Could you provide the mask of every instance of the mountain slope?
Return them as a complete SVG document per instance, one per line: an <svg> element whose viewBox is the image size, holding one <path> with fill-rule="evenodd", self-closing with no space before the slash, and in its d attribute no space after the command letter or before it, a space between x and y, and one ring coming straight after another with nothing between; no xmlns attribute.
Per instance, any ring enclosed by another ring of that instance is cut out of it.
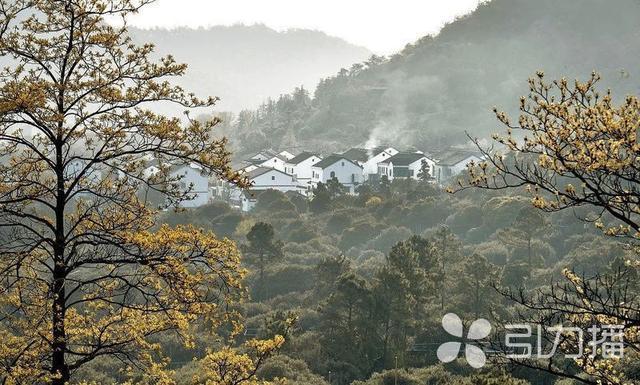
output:
<svg viewBox="0 0 640 385"><path fill-rule="evenodd" d="M241 121L239 139L234 142L242 149L246 143L252 146L260 145L248 140L249 136L266 138L264 145L275 147L291 145L338 150L348 146L385 141L402 145L435 150L449 144L466 141L465 130L481 137L500 128L490 110L495 106L514 112L520 96L528 93L527 80L537 70L544 70L548 77L587 78L594 69L603 75L602 88L611 87L617 96L640 92L640 67L636 64L640 58L640 1L634 0L494 0L480 5L476 11L449 24L436 37L425 37L384 62L377 61L355 66L321 82L314 96L293 111L290 106L271 115L261 112ZM243 137L242 128L248 130Z"/></svg>
<svg viewBox="0 0 640 385"><path fill-rule="evenodd" d="M135 42L151 42L155 44L157 53L161 55L172 54L178 61L190 64L187 75L177 82L199 95L214 95L222 98L217 109L227 111L238 111L244 108L255 108L268 97L285 93L300 85L313 89L321 77L328 76L341 66L366 59L371 54L367 49L352 45L338 38L331 37L321 32L308 30L295 30L279 32L262 25L246 26L239 25L229 27L219 26L203 29L158 29L144 30L132 28L130 33Z"/></svg>

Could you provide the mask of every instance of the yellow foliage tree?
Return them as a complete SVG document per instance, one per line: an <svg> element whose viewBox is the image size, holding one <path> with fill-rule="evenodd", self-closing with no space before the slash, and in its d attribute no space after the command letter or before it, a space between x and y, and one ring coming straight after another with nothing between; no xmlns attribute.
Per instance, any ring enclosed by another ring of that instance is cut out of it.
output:
<svg viewBox="0 0 640 385"><path fill-rule="evenodd" d="M266 385L267 382L256 379L256 375L257 371L264 361L268 358L284 344L284 338L277 334L274 338L267 340L251 340L244 344L245 352L240 352L227 348L220 351L210 352L203 358L197 362L199 371L197 375L193 378L193 385Z"/></svg>
<svg viewBox="0 0 640 385"><path fill-rule="evenodd" d="M505 135L493 135L502 148L483 149L476 141L485 158L484 162L470 165L468 177L460 182L460 188L477 187L492 189L527 187L532 194L532 201L535 206L546 211L556 211L577 206L590 206L598 209L599 216L584 219L593 221L612 235L623 235L637 238L640 234L640 191L637 184L640 179L640 145L637 140L637 130L640 119L640 100L635 96L627 96L620 105L615 105L610 90L601 95L595 88L600 78L595 72L587 82L570 83L564 79L547 83L542 72L538 72L536 77L529 80L530 94L520 100L520 115L517 123L513 123L506 113L495 109L496 117L508 128ZM603 218L610 218L612 225L603 224Z"/></svg>
<svg viewBox="0 0 640 385"><path fill-rule="evenodd" d="M155 226L156 213L140 191L158 191L172 205L194 197L172 166L194 165L204 173L244 186L247 182L230 168L226 141L210 136L217 120L203 123L189 117L167 118L149 110L150 103L171 103L187 109L212 107L216 98L201 100L168 82L168 78L182 75L187 67L168 57L152 62L153 45L134 46L126 32L126 17L152 0L0 0L0 53L11 64L0 71L0 339L0 381L5 384L66 383L80 367L106 355L146 368L151 376L164 366L151 336L170 331L178 333L187 346L194 344L190 334L194 322L201 319L214 327L228 319L230 305L241 299L243 271L235 243L188 226L173 228ZM151 175L146 171L152 158L158 161L158 172ZM106 17L123 20L120 27L104 22Z"/></svg>
<svg viewBox="0 0 640 385"><path fill-rule="evenodd" d="M457 189L480 188L493 190L512 189L525 189L532 194L532 205L544 211L551 212L583 206L595 208L597 213L581 219L592 222L607 234L631 241L636 247L640 232L640 145L638 141L638 128L640 124L640 99L629 95L619 104L614 103L610 90L601 95L595 88L600 78L595 72L587 82L560 80L546 83L542 71L529 81L530 94L520 99L520 115L516 124L502 111L494 110L499 121L506 125L506 134L493 136L499 147L484 148L475 140L484 157L484 161L469 165L467 175L459 181ZM628 269L621 269L615 273L586 279L569 270L563 272L569 284L555 286L550 292L540 291L530 296L506 289L503 294L530 310L534 322L549 326L550 322L567 323L580 329L586 337L591 326L621 325L626 355L640 352L639 324L640 304L637 300L637 261L627 261ZM574 361L581 373L566 369L566 362L554 356L547 361L517 360L519 364L591 384L633 384L624 373L623 362L616 357L607 357L601 349L585 348ZM559 349L574 355L581 342L574 331L564 335Z"/></svg>

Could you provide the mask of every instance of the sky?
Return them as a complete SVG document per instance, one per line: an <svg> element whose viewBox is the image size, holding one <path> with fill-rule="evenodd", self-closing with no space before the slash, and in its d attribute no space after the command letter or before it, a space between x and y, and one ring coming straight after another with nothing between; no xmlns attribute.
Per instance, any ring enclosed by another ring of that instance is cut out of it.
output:
<svg viewBox="0 0 640 385"><path fill-rule="evenodd" d="M424 35L437 33L445 23L476 8L480 0L225 0L159 0L145 8L129 20L132 25L143 28L164 27L168 28L186 26L194 28L221 25L245 24L250 25L259 23L280 31L295 28L315 29L367 48L377 54L386 55L397 52L407 44L415 41Z"/></svg>

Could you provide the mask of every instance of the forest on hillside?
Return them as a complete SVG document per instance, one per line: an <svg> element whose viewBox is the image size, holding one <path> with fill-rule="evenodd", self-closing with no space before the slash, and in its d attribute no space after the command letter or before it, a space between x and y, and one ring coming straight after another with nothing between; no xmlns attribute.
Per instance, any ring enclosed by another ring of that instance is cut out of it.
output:
<svg viewBox="0 0 640 385"><path fill-rule="evenodd" d="M262 193L252 214L241 214L222 202L183 213L167 213L161 221L170 225L193 224L235 240L245 251L245 265L252 272L247 278L251 299L240 308L246 320L245 335L271 339L275 333L285 333L287 340L279 355L267 360L258 373L258 378L268 380L286 376L289 384L310 385L378 385L393 384L396 378L402 384L575 384L556 376L515 365L488 365L480 371L472 371L461 357L448 365L440 363L435 354L436 348L450 338L440 326L442 314L453 312L468 320L484 317L492 321L518 318L519 305L498 290L525 288L532 296L564 281L563 270L570 267L577 274L591 279L600 274L618 278L620 285L627 277L632 280L619 290L638 290L637 272L623 262L635 254L619 242L604 235L596 228L577 219L577 215L589 213L589 208L576 213L568 211L547 215L532 207L530 199L524 190L507 193L475 190L451 195L429 182L397 181L362 187L355 197L333 189L327 194L319 194L309 203L302 196L270 191ZM164 351L169 351L177 372L178 384L186 384L196 368L188 362L201 353L182 350L174 340L161 340ZM640 380L639 357L631 351L615 368L624 372L628 381ZM104 377L99 367L87 370L83 378L91 379ZM199 345L201 349L212 344L204 333ZM285 327L286 319L296 319L292 327ZM257 256L263 252L266 257L261 261Z"/></svg>
<svg viewBox="0 0 640 385"><path fill-rule="evenodd" d="M605 1L601 0L530 1L526 0L494 0L481 3L475 11L448 24L435 36L426 36L388 58L375 57L345 67L336 74L319 81L314 93L298 88L291 93L268 99L257 110L246 110L235 116L224 116L226 123L224 133L230 137L236 151L245 154L264 148L298 148L332 152L344 150L350 147L388 143L434 152L453 144L463 144L468 141L467 132L472 136L486 138L498 129L491 111L494 106L512 112L517 111L517 99L526 93L527 79L540 69L552 78L585 79L595 70L603 76L602 86L611 88L619 98L640 92L640 73L635 62L640 52L640 3L634 0Z"/></svg>

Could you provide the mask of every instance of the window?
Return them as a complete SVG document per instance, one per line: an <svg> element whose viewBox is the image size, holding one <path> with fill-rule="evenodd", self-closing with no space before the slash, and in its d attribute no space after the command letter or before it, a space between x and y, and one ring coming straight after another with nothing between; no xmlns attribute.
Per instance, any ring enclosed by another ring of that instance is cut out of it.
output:
<svg viewBox="0 0 640 385"><path fill-rule="evenodd" d="M335 172L333 171L331 171L330 176L331 179L335 178Z"/></svg>
<svg viewBox="0 0 640 385"><path fill-rule="evenodd" d="M275 177L273 174L271 177L272 181L276 180L275 179Z"/></svg>
<svg viewBox="0 0 640 385"><path fill-rule="evenodd" d="M345 166L345 162L343 162L345 161L341 162L341 166Z"/></svg>

